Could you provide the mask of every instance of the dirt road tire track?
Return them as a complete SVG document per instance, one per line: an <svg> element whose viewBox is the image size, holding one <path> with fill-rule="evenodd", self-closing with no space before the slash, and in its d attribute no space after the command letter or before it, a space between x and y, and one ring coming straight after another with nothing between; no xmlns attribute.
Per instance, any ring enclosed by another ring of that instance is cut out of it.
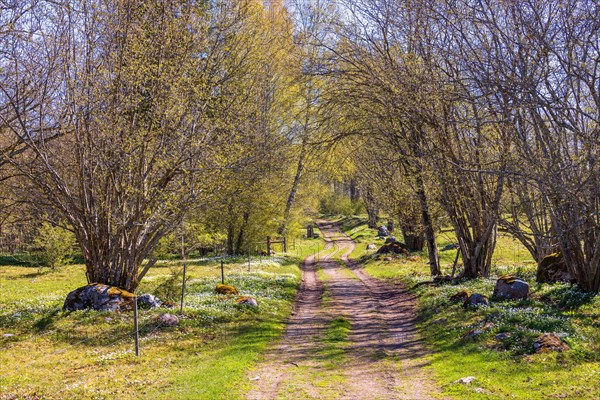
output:
<svg viewBox="0 0 600 400"><path fill-rule="evenodd" d="M294 310L283 338L268 354L265 361L257 370L250 373L257 383L248 394L247 399L308 398L327 399L331 398L352 399L427 399L439 397L439 391L422 369L424 357L427 353L414 327L414 298L400 286L373 278L365 272L361 265L347 258L355 246L354 242L335 225L326 221L317 221L327 244L319 254L317 263L314 255L306 258L302 265L302 282ZM352 326L345 357L347 361L334 379L319 381L321 377L334 376L317 356L323 333L329 321L338 316L344 316ZM319 281L316 272L320 266L328 278L323 282ZM341 257L342 265L334 259L331 251L335 245ZM328 291L328 302L322 303L323 294Z"/></svg>

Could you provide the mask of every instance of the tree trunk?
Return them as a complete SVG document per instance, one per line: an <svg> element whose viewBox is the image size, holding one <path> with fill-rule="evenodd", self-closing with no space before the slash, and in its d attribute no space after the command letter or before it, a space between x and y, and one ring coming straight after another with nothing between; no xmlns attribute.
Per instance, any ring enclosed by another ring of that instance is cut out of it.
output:
<svg viewBox="0 0 600 400"><path fill-rule="evenodd" d="M402 229L405 244L409 252L413 252L422 251L424 247L425 243L425 238L424 234L418 234L407 232Z"/></svg>
<svg viewBox="0 0 600 400"><path fill-rule="evenodd" d="M305 140L302 140L301 150L298 161L296 172L292 186L287 198L282 223L278 229L278 233L283 236L286 236L287 225L289 220L291 211L295 198L297 191L299 187L303 172L304 168L304 163L306 155L306 145Z"/></svg>
<svg viewBox="0 0 600 400"><path fill-rule="evenodd" d="M436 276L441 275L437 245L433 226L433 222L430 214L427 194L426 193L423 179L421 175L422 171L420 171L416 174L417 194L421 210L421 214L428 251L428 255L431 275Z"/></svg>
<svg viewBox="0 0 600 400"><path fill-rule="evenodd" d="M231 256L232 255L234 254L234 250L235 232L233 224L228 225L227 234L227 254Z"/></svg>

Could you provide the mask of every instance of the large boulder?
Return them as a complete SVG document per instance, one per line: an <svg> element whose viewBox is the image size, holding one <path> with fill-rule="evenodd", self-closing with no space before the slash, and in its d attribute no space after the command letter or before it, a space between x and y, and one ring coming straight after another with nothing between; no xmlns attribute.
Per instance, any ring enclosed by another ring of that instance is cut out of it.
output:
<svg viewBox="0 0 600 400"><path fill-rule="evenodd" d="M529 289L529 284L521 279L517 278L513 276L503 276L498 279L493 293L494 297L505 299L525 299L528 297Z"/></svg>
<svg viewBox="0 0 600 400"><path fill-rule="evenodd" d="M385 237L389 236L390 233L387 227L383 225L378 228L378 234L377 236L381 237Z"/></svg>
<svg viewBox="0 0 600 400"><path fill-rule="evenodd" d="M573 278L569 272L566 264L564 261L562 253L556 252L544 257L538 266L536 277L537 282L542 283L571 282L573 282Z"/></svg>
<svg viewBox="0 0 600 400"><path fill-rule="evenodd" d="M556 351L560 352L565 351L570 349L568 345L562 341L559 337L551 333L545 333L536 340L533 345L535 353L543 353Z"/></svg>
<svg viewBox="0 0 600 400"><path fill-rule="evenodd" d="M78 288L68 294L63 306L63 310L72 311L91 309L99 311L124 311L133 309L135 296L134 294L116 287L98 283L95 283Z"/></svg>

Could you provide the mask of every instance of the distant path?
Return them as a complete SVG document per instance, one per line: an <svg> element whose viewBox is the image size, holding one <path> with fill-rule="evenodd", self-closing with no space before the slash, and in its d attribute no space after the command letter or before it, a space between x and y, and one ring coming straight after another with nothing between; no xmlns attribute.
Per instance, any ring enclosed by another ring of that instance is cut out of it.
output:
<svg viewBox="0 0 600 400"><path fill-rule="evenodd" d="M250 372L248 378L256 382L247 399L298 399L302 398L329 399L424 399L437 398L440 392L421 369L425 352L413 325L415 316L413 311L414 297L399 286L373 278L364 271L361 265L348 259L355 246L354 242L335 225L326 221L316 221L326 240L325 249L316 255L307 257L301 265L302 283L293 314L283 338L268 354L264 363L256 370ZM352 324L348 344L343 350L342 364L331 363L331 350L326 347L324 333L331 321L340 316L345 318ZM317 278L317 271L320 267L322 271L323 282ZM333 256L337 254L343 265Z"/></svg>

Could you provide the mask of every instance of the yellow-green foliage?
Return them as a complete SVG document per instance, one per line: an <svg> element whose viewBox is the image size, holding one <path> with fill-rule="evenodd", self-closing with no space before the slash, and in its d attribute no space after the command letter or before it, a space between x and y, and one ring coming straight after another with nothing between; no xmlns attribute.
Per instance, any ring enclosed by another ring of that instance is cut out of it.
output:
<svg viewBox="0 0 600 400"><path fill-rule="evenodd" d="M471 295L469 291L465 290L462 290L457 293L453 295L448 299L453 302L459 302L457 301L463 302L467 300L470 296Z"/></svg>
<svg viewBox="0 0 600 400"><path fill-rule="evenodd" d="M237 295L239 294L236 288L235 287L231 285L217 284L216 289L215 289L218 294L229 295Z"/></svg>
<svg viewBox="0 0 600 400"><path fill-rule="evenodd" d="M240 304L246 302L251 301L249 300L253 299L253 298L249 296L241 296L236 299L236 303Z"/></svg>
<svg viewBox="0 0 600 400"><path fill-rule="evenodd" d="M551 265L556 264L563 261L563 257L561 252L558 252L550 254L548 256L544 257L540 263L539 267L543 269Z"/></svg>
<svg viewBox="0 0 600 400"><path fill-rule="evenodd" d="M498 278L498 280L504 281L505 283L510 284L514 282L517 278L516 276L512 275L503 275Z"/></svg>
<svg viewBox="0 0 600 400"><path fill-rule="evenodd" d="M107 294L111 296L120 296L126 299L131 299L135 298L135 294L132 293L113 286L108 289Z"/></svg>
<svg viewBox="0 0 600 400"><path fill-rule="evenodd" d="M49 267L54 269L66 264L69 262L76 242L73 233L61 227L54 226L45 221L38 230L33 242L36 251L35 252L42 266Z"/></svg>

